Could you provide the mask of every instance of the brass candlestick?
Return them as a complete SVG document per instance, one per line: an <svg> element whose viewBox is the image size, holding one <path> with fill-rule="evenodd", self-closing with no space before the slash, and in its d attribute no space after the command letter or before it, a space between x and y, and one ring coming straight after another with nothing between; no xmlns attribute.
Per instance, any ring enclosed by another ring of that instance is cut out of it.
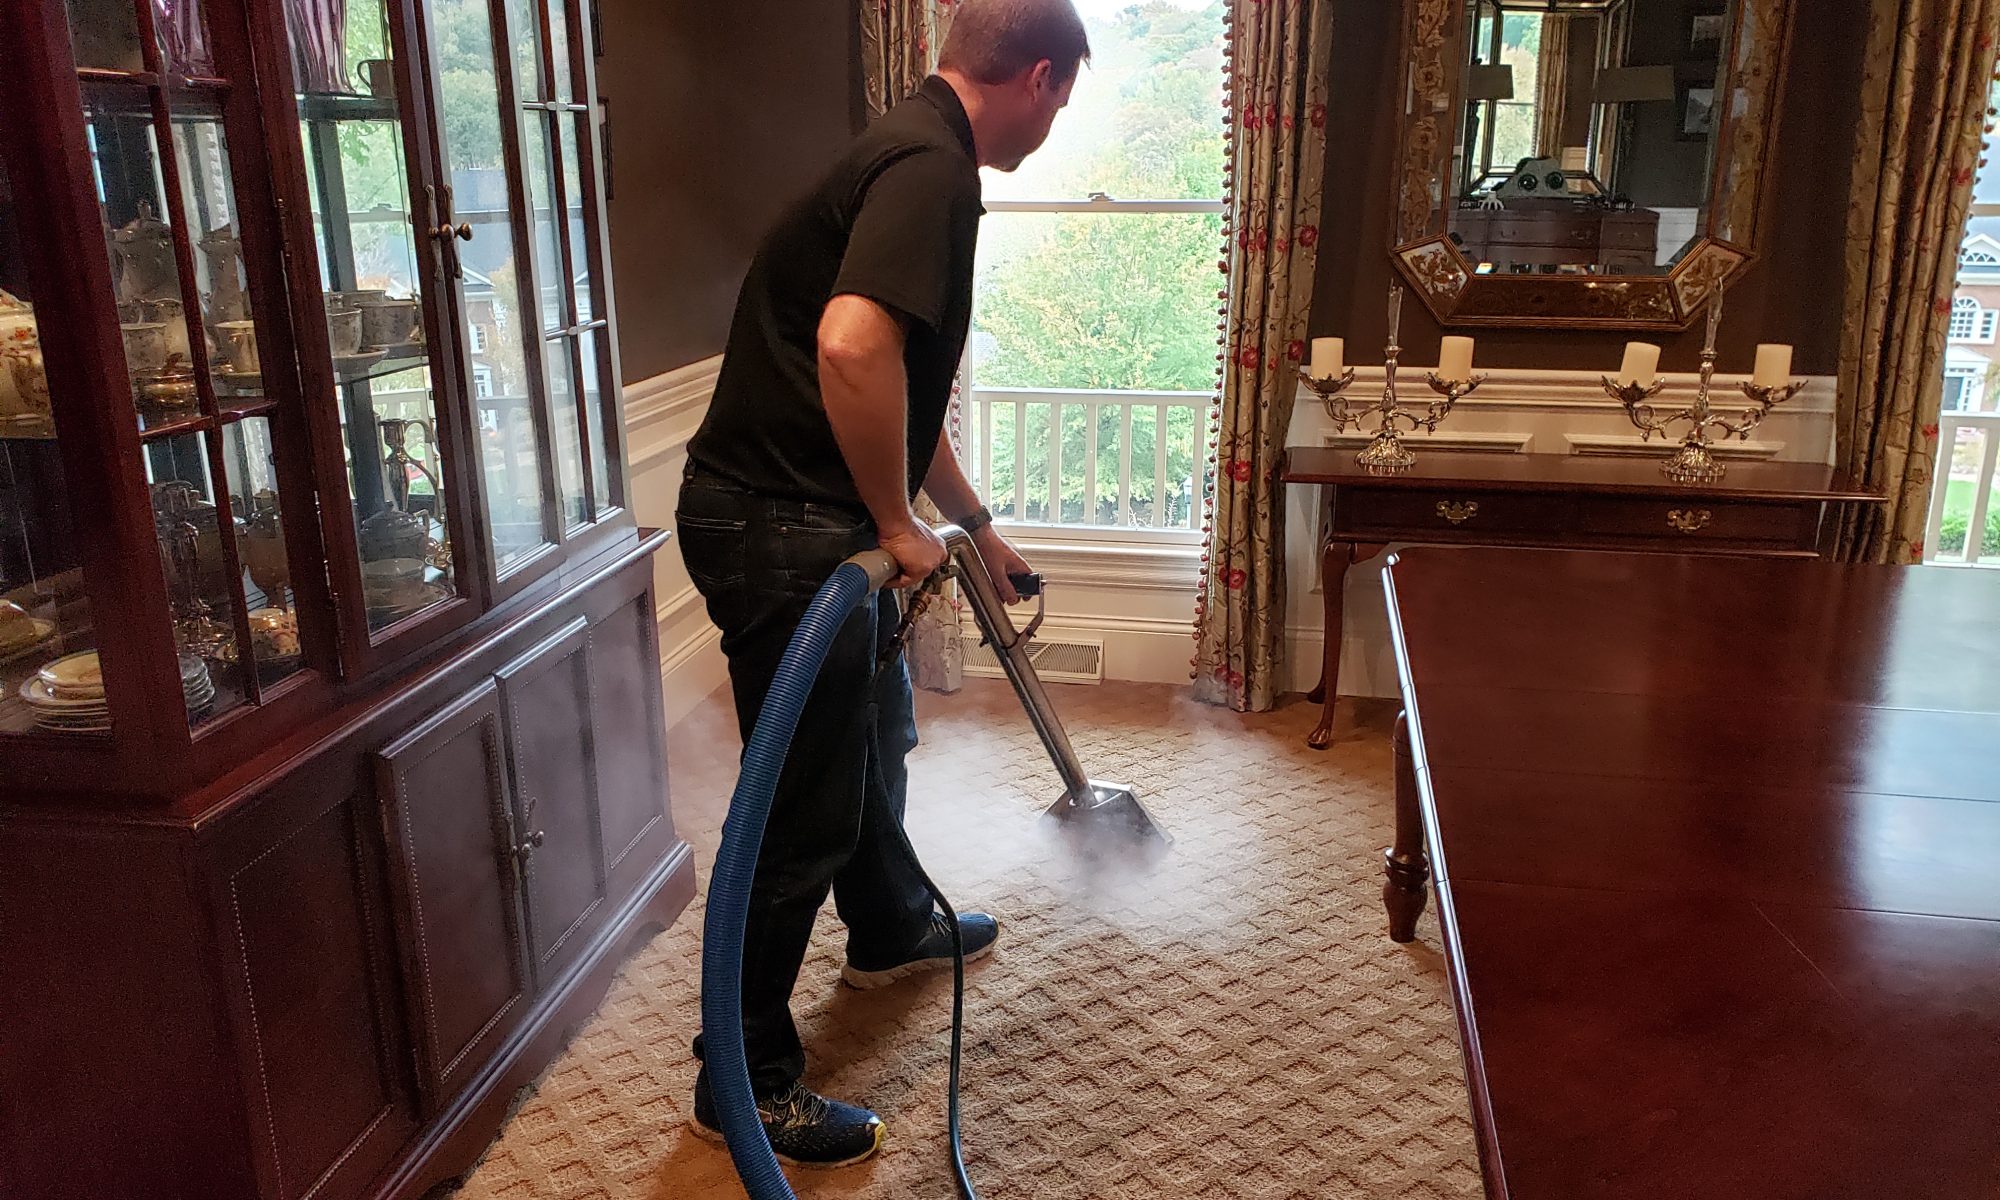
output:
<svg viewBox="0 0 2000 1200"><path fill-rule="evenodd" d="M1339 377L1315 378L1307 368L1300 368L1299 377L1321 400L1337 431L1361 427L1371 415L1380 421L1370 443L1356 455L1356 463L1374 473L1393 473L1409 469L1417 460L1402 440L1397 422L1406 421L1412 433L1419 429L1434 432L1460 399L1477 389L1487 377L1479 374L1464 380L1445 380L1435 371L1426 373L1425 382L1441 398L1427 402L1422 413L1405 410L1398 396L1399 332L1403 290L1400 284L1391 286L1389 298L1389 337L1385 349L1385 388L1379 401L1365 405L1354 404L1344 394L1356 377L1352 368Z"/></svg>
<svg viewBox="0 0 2000 1200"><path fill-rule="evenodd" d="M1745 441L1775 406L1796 396L1806 385L1802 380L1774 387L1743 383L1740 390L1756 404L1733 420L1714 412L1710 400L1718 355L1716 342L1722 315L1722 296L1719 291L1710 309L1697 394L1691 406L1662 416L1647 402L1664 390L1666 380L1657 378L1650 384L1621 384L1607 375L1601 379L1606 392L1621 402L1646 442L1656 433L1669 437L1668 425L1684 421L1691 423L1679 449L1661 463L1662 474L1677 482L1694 484L1719 481L1726 473L1726 465L1715 456L1709 431L1717 431L1725 441L1732 437Z"/></svg>

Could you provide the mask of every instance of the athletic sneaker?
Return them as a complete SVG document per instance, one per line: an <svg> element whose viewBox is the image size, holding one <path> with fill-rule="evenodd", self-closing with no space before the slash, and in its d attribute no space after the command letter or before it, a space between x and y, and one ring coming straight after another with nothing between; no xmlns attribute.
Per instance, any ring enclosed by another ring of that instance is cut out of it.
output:
<svg viewBox="0 0 2000 1200"><path fill-rule="evenodd" d="M836 1168L859 1163L875 1155L882 1143L886 1128L878 1116L867 1109L822 1097L798 1082L777 1095L759 1102L758 1109L768 1142L782 1163L805 1168ZM724 1139L705 1072L696 1080L693 1131L705 1140L721 1144Z"/></svg>
<svg viewBox="0 0 2000 1200"><path fill-rule="evenodd" d="M952 925L942 912L934 912L930 929L912 952L897 960L881 962L848 960L842 968L842 978L849 986L863 990L879 988L909 976L950 967L953 961ZM984 957L992 951L999 934L999 921L989 914L974 912L959 915L958 922L965 960L969 963Z"/></svg>

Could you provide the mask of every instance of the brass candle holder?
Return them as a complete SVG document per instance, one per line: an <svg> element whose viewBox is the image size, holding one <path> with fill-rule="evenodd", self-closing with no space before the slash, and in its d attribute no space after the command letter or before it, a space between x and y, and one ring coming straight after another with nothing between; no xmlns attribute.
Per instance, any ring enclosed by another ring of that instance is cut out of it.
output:
<svg viewBox="0 0 2000 1200"><path fill-rule="evenodd" d="M1690 422L1679 449L1661 463L1661 472L1673 481L1692 484L1716 482L1726 475L1726 465L1715 455L1710 431L1718 432L1724 442L1732 437L1745 442L1776 405L1794 398L1806 385L1802 380L1779 386L1761 386L1751 382L1740 385L1742 393L1755 404L1733 418L1716 413L1710 402L1718 355L1716 343L1722 314L1722 297L1719 292L1710 309L1697 393L1690 406L1662 415L1648 402L1665 388L1665 380L1657 378L1650 384L1622 384L1607 375L1601 381L1608 394L1619 400L1646 442L1656 434L1672 436L1667 427L1679 422Z"/></svg>
<svg viewBox="0 0 2000 1200"><path fill-rule="evenodd" d="M1385 386L1380 400L1364 405L1349 400L1345 393L1356 377L1352 368L1339 377L1317 378L1306 368L1300 368L1299 378L1320 398L1337 432L1361 427L1372 417L1379 422L1369 444L1356 455L1356 463L1373 473L1394 473L1409 469L1417 459L1403 442L1398 422L1407 422L1411 433L1421 429L1433 433L1461 399L1477 389L1487 377L1478 374L1464 380L1446 380L1434 371L1425 374L1425 381L1440 398L1427 402L1420 412L1405 407L1398 394L1399 331L1403 294L1401 284L1390 288L1389 309L1389 336L1385 349Z"/></svg>

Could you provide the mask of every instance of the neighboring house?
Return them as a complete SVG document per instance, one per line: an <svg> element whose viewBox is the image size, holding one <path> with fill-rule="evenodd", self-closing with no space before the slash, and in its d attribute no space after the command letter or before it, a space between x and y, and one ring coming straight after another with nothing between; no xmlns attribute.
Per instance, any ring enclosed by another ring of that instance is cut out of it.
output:
<svg viewBox="0 0 2000 1200"><path fill-rule="evenodd" d="M1946 357L1944 410L1948 411L1992 411L2000 407L2000 325L2000 217L1974 218L1960 250L1958 284L1954 294Z"/></svg>

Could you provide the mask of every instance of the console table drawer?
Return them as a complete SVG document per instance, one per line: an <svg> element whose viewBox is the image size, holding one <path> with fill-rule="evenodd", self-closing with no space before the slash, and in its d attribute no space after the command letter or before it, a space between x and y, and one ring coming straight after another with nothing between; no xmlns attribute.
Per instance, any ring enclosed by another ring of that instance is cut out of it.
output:
<svg viewBox="0 0 2000 1200"><path fill-rule="evenodd" d="M1495 534L1545 533L1567 524L1570 502L1557 496L1509 491L1342 488L1335 499L1334 524L1339 529L1363 533L1373 532L1471 538Z"/></svg>
<svg viewBox="0 0 2000 1200"><path fill-rule="evenodd" d="M1665 541L1740 543L1810 549L1820 505L1730 503L1699 499L1635 499L1594 497L1584 500L1578 514L1578 532L1586 535L1654 539Z"/></svg>

